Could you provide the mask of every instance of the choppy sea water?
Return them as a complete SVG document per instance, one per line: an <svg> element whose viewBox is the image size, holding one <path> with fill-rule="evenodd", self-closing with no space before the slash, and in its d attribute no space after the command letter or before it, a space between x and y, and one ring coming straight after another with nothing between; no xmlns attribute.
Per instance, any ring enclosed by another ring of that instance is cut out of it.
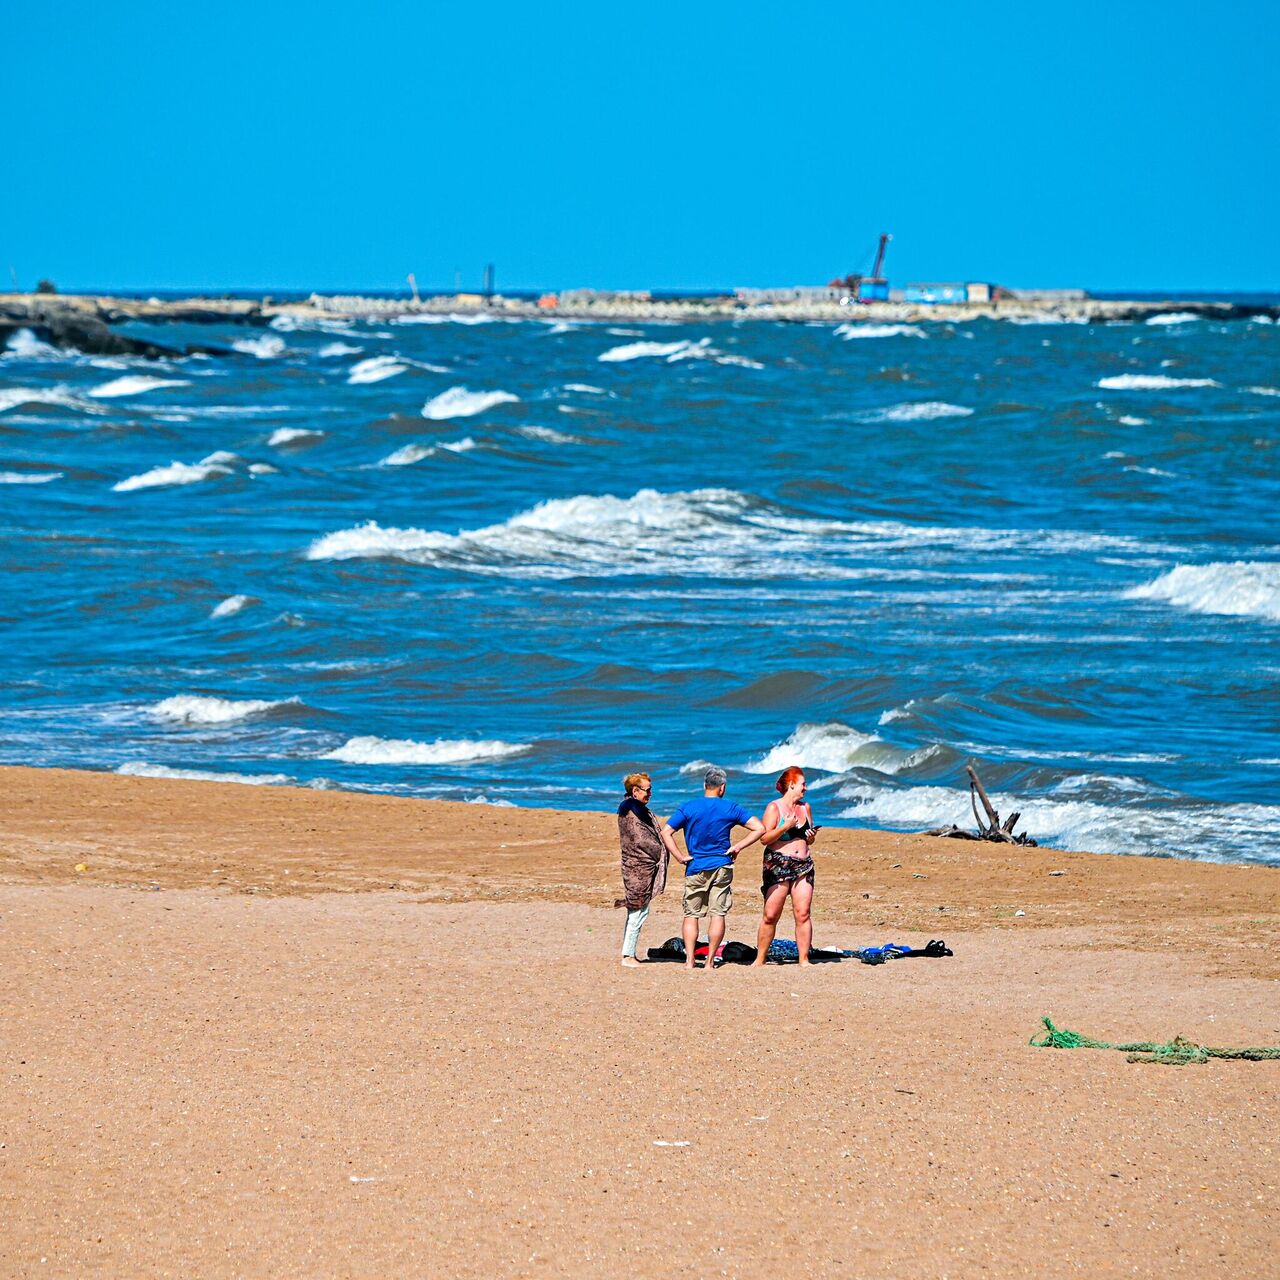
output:
<svg viewBox="0 0 1280 1280"><path fill-rule="evenodd" d="M640 325L456 321L151 331L157 341L226 342L234 356L155 362L71 356L20 334L0 359L0 515L6 571L0 579L0 760L574 808L611 806L627 769L649 768L660 813L697 788L702 761L730 768L732 795L759 811L781 766L805 766L820 822L908 829L971 821L962 765L975 761L1002 811L1018 808L1030 833L1060 847L1280 864L1280 326L1260 322L1087 325Z"/></svg>

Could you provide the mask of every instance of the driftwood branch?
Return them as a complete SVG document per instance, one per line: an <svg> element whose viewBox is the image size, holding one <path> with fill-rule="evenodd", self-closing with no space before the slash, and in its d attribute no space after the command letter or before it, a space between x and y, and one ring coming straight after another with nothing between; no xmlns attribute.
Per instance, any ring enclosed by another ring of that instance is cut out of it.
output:
<svg viewBox="0 0 1280 1280"><path fill-rule="evenodd" d="M968 776L971 807L978 830L973 832L954 826L930 829L923 834L942 837L975 840L981 840L1027 846L1036 846L1037 842L1025 833L1015 836L1013 832L1021 816L1021 812L1014 812L1002 823L998 812L992 803L973 765L966 765L966 772ZM979 813L979 802L986 817L985 823Z"/></svg>

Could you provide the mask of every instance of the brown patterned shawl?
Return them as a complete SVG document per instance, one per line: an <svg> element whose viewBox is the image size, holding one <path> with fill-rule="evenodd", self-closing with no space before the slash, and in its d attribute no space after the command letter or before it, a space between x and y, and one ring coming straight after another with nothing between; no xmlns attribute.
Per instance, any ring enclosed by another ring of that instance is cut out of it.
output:
<svg viewBox="0 0 1280 1280"><path fill-rule="evenodd" d="M638 910L648 905L652 898L664 892L669 854L660 837L658 822L647 805L628 797L618 808L622 876L625 896L615 901L615 906L624 906L629 910Z"/></svg>

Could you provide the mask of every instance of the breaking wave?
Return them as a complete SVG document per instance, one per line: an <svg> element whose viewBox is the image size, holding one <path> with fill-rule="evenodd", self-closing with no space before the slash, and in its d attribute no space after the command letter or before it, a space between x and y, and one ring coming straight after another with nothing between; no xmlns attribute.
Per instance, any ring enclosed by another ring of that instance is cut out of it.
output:
<svg viewBox="0 0 1280 1280"><path fill-rule="evenodd" d="M60 471L52 472L24 472L0 471L0 484L27 485L35 485L44 484L62 478L64 473Z"/></svg>
<svg viewBox="0 0 1280 1280"><path fill-rule="evenodd" d="M381 355L362 360L353 365L348 373L347 382L352 385L369 384L385 380L405 372L408 366L393 356Z"/></svg>
<svg viewBox="0 0 1280 1280"><path fill-rule="evenodd" d="M724 365L733 365L756 369L764 368L763 363L738 355L724 353L713 347L709 338L696 340L680 340L668 343L645 341L629 343L611 348L598 356L600 362L627 362L643 358L662 359L669 364L687 360L707 360Z"/></svg>
<svg viewBox="0 0 1280 1280"><path fill-rule="evenodd" d="M334 341L323 346L316 353L319 359L331 359L349 355L359 354L363 348L338 341Z"/></svg>
<svg viewBox="0 0 1280 1280"><path fill-rule="evenodd" d="M427 743L410 740L385 739L374 736L362 736L349 739L345 744L325 754L320 758L354 764L376 765L381 764L459 764L508 758L531 750L527 744L514 744L499 740L440 739Z"/></svg>
<svg viewBox="0 0 1280 1280"><path fill-rule="evenodd" d="M462 386L455 386L438 395L424 405L421 412L423 417L433 420L446 420L477 415L500 404L518 402L519 397L505 391L473 392Z"/></svg>
<svg viewBox="0 0 1280 1280"><path fill-rule="evenodd" d="M899 336L926 337L925 332L916 325L905 324L844 323L835 327L834 334L846 340L858 338L882 338Z"/></svg>
<svg viewBox="0 0 1280 1280"><path fill-rule="evenodd" d="M65 355L60 349L39 339L30 328L19 328L10 335L3 352L4 358L39 360L60 359Z"/></svg>
<svg viewBox="0 0 1280 1280"><path fill-rule="evenodd" d="M774 573L807 578L912 576L910 568L887 568L880 563L885 553L1014 550L1054 554L1089 551L1169 550L1121 536L1065 530L1018 530L912 525L891 521L848 522L790 517L769 504L732 490L708 489L669 493L646 489L628 497L583 495L546 501L501 523L454 534L418 528L385 528L373 522L328 534L312 542L305 555L311 560L384 558L484 574L541 579L673 572L733 578L755 578ZM850 555L877 561L869 567L847 565Z"/></svg>
<svg viewBox="0 0 1280 1280"><path fill-rule="evenodd" d="M838 722L821 724L802 724L785 740L743 767L746 772L757 774L777 773L792 765L835 773L843 773L855 767L868 768L890 774L924 757L921 751L912 752L894 747L875 737Z"/></svg>
<svg viewBox="0 0 1280 1280"><path fill-rule="evenodd" d="M1086 800L1056 800L995 794L990 798L1001 813L1020 811L1020 828L1031 833L1044 845L1103 853L1193 857L1205 860L1224 860L1219 856L1206 856L1206 848L1220 847L1224 834L1235 849L1266 848L1273 844L1275 828L1280 821L1280 806L1256 804L1150 807L1121 803L1106 805ZM856 802L837 816L857 822L871 822L893 829L924 829L952 824L972 828L969 794L966 790L928 786L897 788L854 783L841 786L837 795ZM1252 860L1274 863L1274 857L1264 856Z"/></svg>
<svg viewBox="0 0 1280 1280"><path fill-rule="evenodd" d="M250 596L243 594L238 594L222 599L210 612L210 618L217 619L233 616L253 602Z"/></svg>
<svg viewBox="0 0 1280 1280"><path fill-rule="evenodd" d="M1245 391L1252 394L1271 397L1280 397L1280 388L1267 385L1254 385L1243 388Z"/></svg>
<svg viewBox="0 0 1280 1280"><path fill-rule="evenodd" d="M219 725L236 723L286 707L301 706L300 700L296 698L284 700L230 700L211 696L191 695L177 695L161 701L149 709L149 714L156 719L187 725Z"/></svg>
<svg viewBox="0 0 1280 1280"><path fill-rule="evenodd" d="M111 487L116 492L128 492L150 488L180 486L199 482L217 476L231 474L231 467L227 465L227 461L236 461L235 455L216 452L195 465L175 461L165 466L160 466L118 482Z"/></svg>
<svg viewBox="0 0 1280 1280"><path fill-rule="evenodd" d="M1202 318L1198 313L1186 312L1175 312L1154 315L1148 318L1145 323L1152 326L1160 326L1179 325L1198 321Z"/></svg>
<svg viewBox="0 0 1280 1280"><path fill-rule="evenodd" d="M326 434L322 431L304 428L290 427L282 427L275 430L267 440L268 446L278 447L290 444L298 444L318 440Z"/></svg>
<svg viewBox="0 0 1280 1280"><path fill-rule="evenodd" d="M1124 592L1125 598L1158 600L1199 613L1257 617L1280 622L1280 561L1237 561L1178 566L1150 582Z"/></svg>
<svg viewBox="0 0 1280 1280"><path fill-rule="evenodd" d="M189 381L161 378L148 375L129 375L111 380L88 391L88 396L99 399L108 398L131 397L162 388L182 387L191 385Z"/></svg>
<svg viewBox="0 0 1280 1280"><path fill-rule="evenodd" d="M903 422L971 416L974 412L972 408L939 401L928 401L924 402L907 402L869 411L859 416L861 420L869 423L878 422Z"/></svg>
<svg viewBox="0 0 1280 1280"><path fill-rule="evenodd" d="M1117 390L1147 390L1216 387L1222 385L1213 379L1195 378L1177 378L1164 375L1140 374L1122 374L1101 378L1096 384L1099 388Z"/></svg>
<svg viewBox="0 0 1280 1280"><path fill-rule="evenodd" d="M102 408L90 404L73 394L63 385L48 387L16 387L0 388L0 413L26 405L41 405L72 408L91 413L102 413Z"/></svg>
<svg viewBox="0 0 1280 1280"><path fill-rule="evenodd" d="M254 338L236 340L231 344L233 349L240 353L252 355L260 359L272 359L277 358L285 353L286 347L284 340L274 335L265 334Z"/></svg>

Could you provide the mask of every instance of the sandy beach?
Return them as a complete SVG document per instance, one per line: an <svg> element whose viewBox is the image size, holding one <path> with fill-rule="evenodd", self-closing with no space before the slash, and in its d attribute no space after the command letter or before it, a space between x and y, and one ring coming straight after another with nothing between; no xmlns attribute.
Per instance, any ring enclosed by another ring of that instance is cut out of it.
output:
<svg viewBox="0 0 1280 1280"><path fill-rule="evenodd" d="M1178 1068L1127 1063L1122 1053L1029 1048L1041 1015L1105 1040L1191 1038L1216 1045L1280 1045L1274 870L1012 848L854 830L824 832L815 917L821 946L947 938L954 958L687 975L677 966L620 969L613 817L46 770L5 769L0 902L5 1017L0 1272L15 1276L484 1276L1053 1275L1266 1274L1275 1257L1279 1063L1221 1062ZM747 858L729 936L753 935L756 903ZM678 932L678 895L669 889L644 932L650 946Z"/></svg>

